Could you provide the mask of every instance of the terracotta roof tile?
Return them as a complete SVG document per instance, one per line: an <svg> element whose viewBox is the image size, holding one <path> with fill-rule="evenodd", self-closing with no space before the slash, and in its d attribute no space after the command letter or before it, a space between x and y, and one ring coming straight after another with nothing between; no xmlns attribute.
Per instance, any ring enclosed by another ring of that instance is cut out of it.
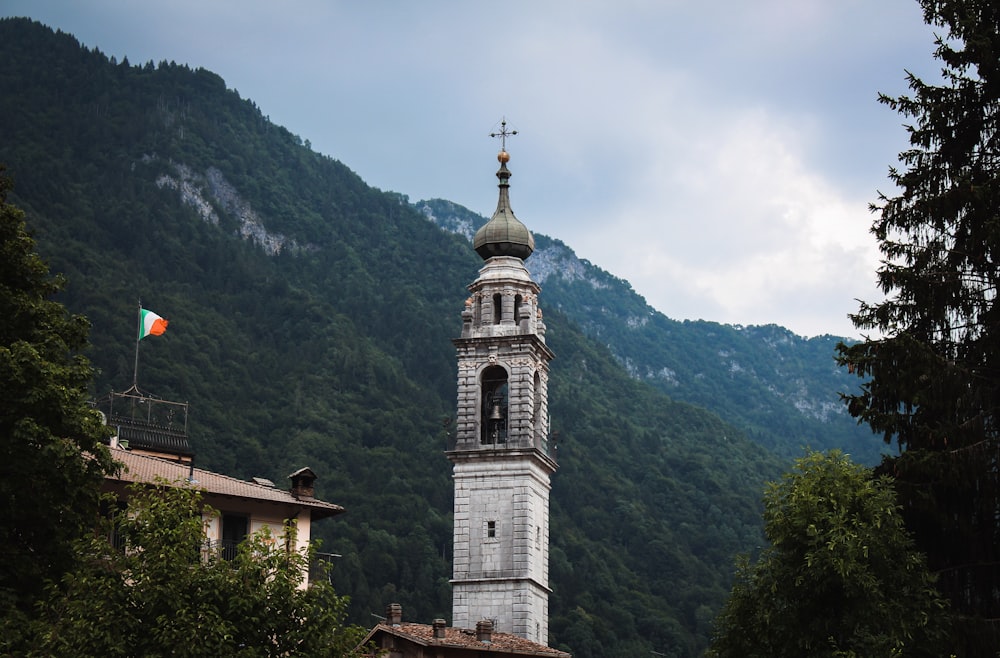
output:
<svg viewBox="0 0 1000 658"><path fill-rule="evenodd" d="M492 632L490 645L478 641L474 630L446 627L444 638L438 639L433 637L433 626L425 624L405 623L395 626L379 623L368 636L371 637L380 631L408 639L424 646L435 646L460 648L523 656L537 656L553 658L571 658L571 654L507 633Z"/></svg>
<svg viewBox="0 0 1000 658"><path fill-rule="evenodd" d="M193 486L215 495L252 500L260 500L302 506L310 508L314 519L323 518L344 512L344 508L338 505L309 497L296 497L287 491L197 468L191 470L188 464L181 463L120 449L113 449L112 457L125 465L122 471L117 477L111 477L107 479L130 483L135 482L152 483L159 477L171 482L193 478Z"/></svg>

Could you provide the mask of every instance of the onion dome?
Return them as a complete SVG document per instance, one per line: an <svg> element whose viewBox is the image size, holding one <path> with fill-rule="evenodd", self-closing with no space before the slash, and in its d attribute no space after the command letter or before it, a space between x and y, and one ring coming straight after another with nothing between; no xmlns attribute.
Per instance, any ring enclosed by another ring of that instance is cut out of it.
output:
<svg viewBox="0 0 1000 658"><path fill-rule="evenodd" d="M534 239L527 227L516 218L510 207L509 198L509 179L511 175L506 165L510 158L508 151L501 150L497 158L501 165L496 175L499 180L499 196L497 208L490 220L476 232L473 243L475 251L485 260L497 256L513 256L523 260L528 258L534 250Z"/></svg>

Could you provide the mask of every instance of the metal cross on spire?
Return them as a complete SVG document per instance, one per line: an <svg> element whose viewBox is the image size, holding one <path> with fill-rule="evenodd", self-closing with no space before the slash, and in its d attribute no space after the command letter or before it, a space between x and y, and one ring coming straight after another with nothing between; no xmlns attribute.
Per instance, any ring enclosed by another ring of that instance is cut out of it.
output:
<svg viewBox="0 0 1000 658"><path fill-rule="evenodd" d="M518 134L518 130L508 130L505 117L501 121L499 132L491 132L489 136L495 138L499 137L501 141L501 151L506 151L505 142L506 144L506 138Z"/></svg>

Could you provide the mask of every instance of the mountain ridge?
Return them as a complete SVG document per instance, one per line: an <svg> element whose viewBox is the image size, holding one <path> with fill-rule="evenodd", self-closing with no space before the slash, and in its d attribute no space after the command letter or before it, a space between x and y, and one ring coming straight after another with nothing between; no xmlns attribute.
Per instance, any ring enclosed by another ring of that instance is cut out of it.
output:
<svg viewBox="0 0 1000 658"><path fill-rule="evenodd" d="M547 301L566 312L591 338L603 342L632 377L648 383L673 397L713 410L767 448L787 457L799 456L804 447L820 450L839 448L865 463L877 463L883 450L881 441L851 419L838 394L857 388L857 379L835 364L833 358L836 344L850 339L829 335L804 338L779 325L728 325L708 321L674 320L650 306L627 282L576 256L573 249L558 239L536 233L536 249L526 265L536 280L545 287ZM413 206L440 227L468 240L487 218L448 200L434 199L415 202ZM738 383L720 393L711 383L727 378ZM700 357L694 365L682 352L696 348ZM821 371L823 352L828 356L828 369ZM811 366L809 372L801 372L805 362ZM684 349L670 349L679 343Z"/></svg>
<svg viewBox="0 0 1000 658"><path fill-rule="evenodd" d="M450 340L461 332L461 308L481 262L465 239L432 223L400 194L372 189L343 163L314 152L209 71L164 62L132 66L81 46L75 38L22 18L0 22L0 85L11 92L0 97L0 158L16 182L11 201L25 210L41 254L70 281L60 300L92 321L90 358L102 371L95 382L95 395L131 382L136 300L171 320L167 334L141 343L139 384L161 396L191 402L191 434L199 465L242 478L258 475L275 480L306 464L318 474L317 495L347 507L348 513L317 531L327 550L341 555L333 575L338 591L352 596L351 619L363 624L394 600L416 621L450 616L451 481L446 457L447 419L455 414L455 355ZM560 448L552 492L550 643L582 657L670 651L673 656L696 656L706 644L711 618L728 591L734 554L760 547L762 483L778 476L787 459L749 440L745 429L630 374L612 349L627 343L614 325L583 326L574 317L603 320L595 293L616 289L548 275L540 298L555 356L550 377L550 409ZM742 386L713 345L672 345L682 353L715 355L704 365L677 362L678 382L710 380L720 371ZM627 294L620 303L622 317L642 318L646 304ZM724 378L699 390L708 398L735 397ZM729 341L734 330L708 326ZM542 250L558 241L537 235Z"/></svg>

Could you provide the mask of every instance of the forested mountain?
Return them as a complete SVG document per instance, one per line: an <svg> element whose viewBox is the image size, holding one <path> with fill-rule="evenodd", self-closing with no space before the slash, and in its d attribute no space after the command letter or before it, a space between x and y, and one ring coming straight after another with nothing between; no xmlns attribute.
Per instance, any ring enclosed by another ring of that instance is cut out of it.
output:
<svg viewBox="0 0 1000 658"><path fill-rule="evenodd" d="M655 386L672 397L708 408L746 433L751 439L785 457L801 456L804 446L820 450L839 447L860 462L876 463L884 447L868 428L857 425L838 395L856 388L858 379L834 364L834 346L844 338L826 335L806 339L778 326L735 326L706 321L674 321L653 308L624 281L577 257L571 248L558 239L536 234L536 250L527 264L536 281L544 286L547 306L563 311L587 336L604 344L633 377ZM441 227L470 239L487 218L452 202L438 199L417 202L413 205Z"/></svg>
<svg viewBox="0 0 1000 658"><path fill-rule="evenodd" d="M450 339L459 335L464 298L481 262L464 237L438 226L400 195L371 188L341 162L314 152L211 72L165 62L133 65L84 48L73 37L24 19L0 19L0 157L15 185L11 201L25 210L43 256L70 281L62 302L92 320L90 360L100 369L94 396L131 384L137 302L171 320L166 335L142 341L138 384L158 396L191 402L190 429L199 465L239 477L262 476L281 483L287 473L307 464L318 474L317 495L345 506L349 513L319 526L325 550L341 554L333 573L338 591L352 596L352 620L368 626L389 601L401 602L408 620L450 619L451 472L444 454L448 419L455 409L455 358ZM774 385L785 399L803 385L817 401L834 366L825 352L833 339L802 340L777 327L738 329L709 323L675 323L654 312L622 282L585 266L587 277L607 277L614 287L568 277L559 262L542 278L548 344L556 354L550 382L550 410L559 445L552 495L551 643L578 656L641 655L696 656L705 645L709 622L727 593L734 554L759 546L762 484L782 471L787 453L815 431L825 445L836 443L837 431L786 418L756 390ZM756 372L761 383L751 388L732 365ZM568 247L538 235L541 253ZM768 361L788 382L762 375ZM484 157L484 180L493 180L492 157ZM615 303L615 313L588 313L587 309ZM661 328L628 335L628 326Z"/></svg>

